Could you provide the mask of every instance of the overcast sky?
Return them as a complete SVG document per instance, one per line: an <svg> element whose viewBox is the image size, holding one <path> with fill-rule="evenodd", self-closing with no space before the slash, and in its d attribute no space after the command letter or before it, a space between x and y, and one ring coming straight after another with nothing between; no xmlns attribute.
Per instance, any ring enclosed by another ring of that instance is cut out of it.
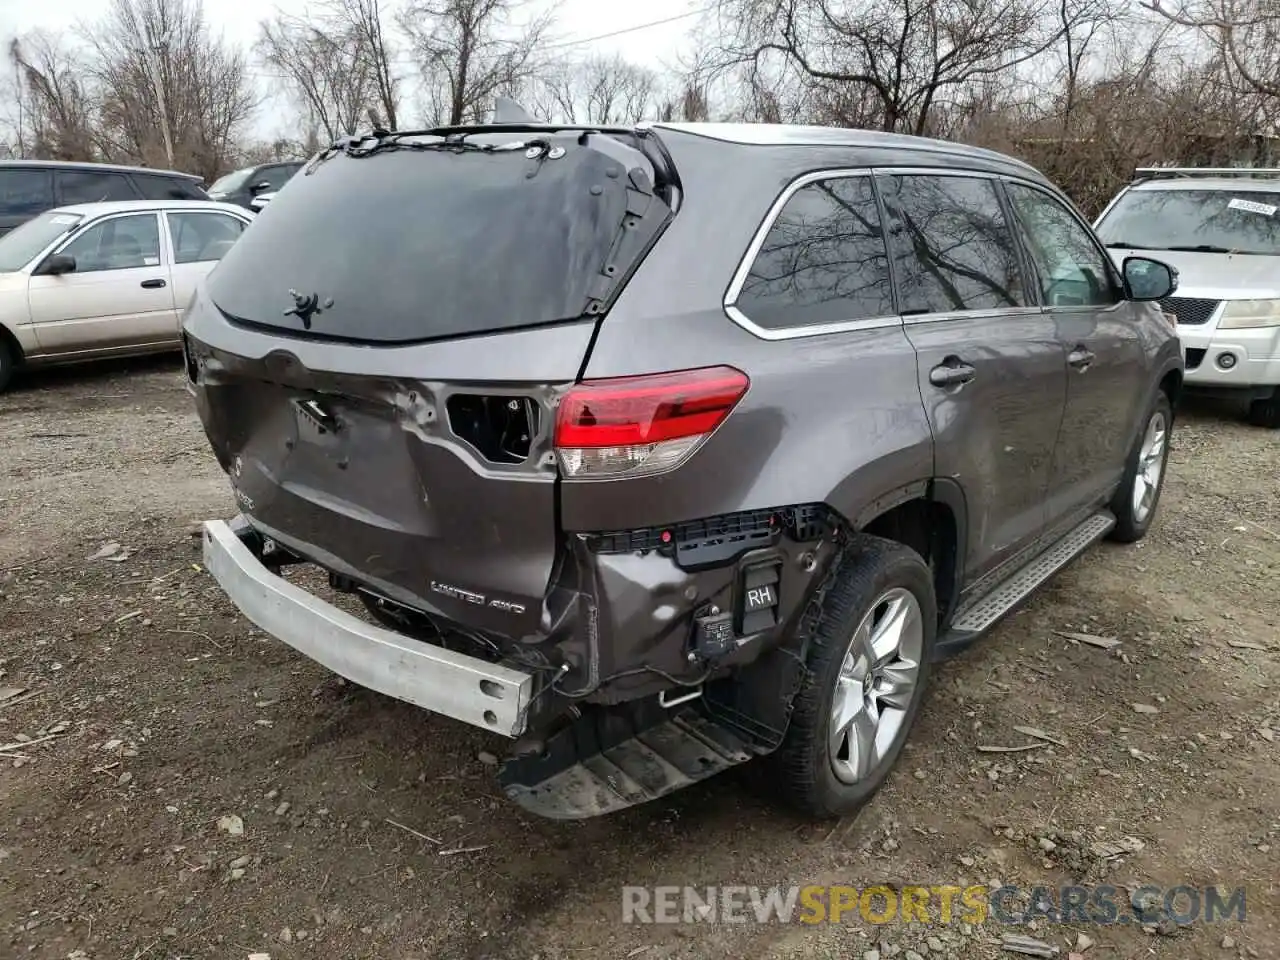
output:
<svg viewBox="0 0 1280 960"><path fill-rule="evenodd" d="M674 63L697 19L693 14L707 6L706 0L649 0L644 4L623 3L618 0L557 0L554 39L558 53L619 53L635 64L661 69L665 63ZM37 28L54 31L71 30L77 23L92 22L104 16L109 0L0 0L0 40L6 45L13 36ZM204 0L205 15L213 31L246 48L256 40L259 21L276 9L297 15L306 9L308 0ZM291 123L287 104L278 97L265 101L252 132L266 138L282 132L297 133L296 124ZM541 10L553 5L553 0L530 0L526 9ZM630 28L672 18L681 18L635 31ZM257 77L265 96L269 91L269 78ZM629 31L618 35L590 40L615 31ZM261 74L263 68L255 62L254 69Z"/></svg>

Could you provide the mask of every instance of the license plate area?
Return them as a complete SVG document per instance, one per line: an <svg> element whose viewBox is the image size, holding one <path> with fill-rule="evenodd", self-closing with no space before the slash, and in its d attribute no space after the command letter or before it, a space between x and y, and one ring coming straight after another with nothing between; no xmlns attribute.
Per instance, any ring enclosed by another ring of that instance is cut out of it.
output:
<svg viewBox="0 0 1280 960"><path fill-rule="evenodd" d="M338 435L341 429L341 421L321 400L313 399L293 398L292 405L297 433L299 440L325 446L334 446L338 441Z"/></svg>

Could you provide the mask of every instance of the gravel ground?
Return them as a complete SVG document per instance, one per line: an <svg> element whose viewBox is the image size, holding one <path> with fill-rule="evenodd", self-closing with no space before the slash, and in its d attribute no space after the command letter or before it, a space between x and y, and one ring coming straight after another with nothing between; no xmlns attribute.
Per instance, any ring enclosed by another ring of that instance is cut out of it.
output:
<svg viewBox="0 0 1280 960"><path fill-rule="evenodd" d="M1247 920L1163 927L1037 923L1017 931L1057 945L1064 959L1084 934L1092 958L1279 956L1280 731L1280 478L1277 434L1244 426L1230 411L1191 407L1180 420L1160 520L1141 546L1095 548L977 647L941 668L912 741L886 787L858 818L815 827L776 810L733 774L613 817L569 825L535 820L504 801L485 761L503 745L477 731L344 684L246 624L200 568L193 523L234 512L229 489L208 452L176 364L168 358L41 374L0 397L0 957L146 958L536 958L1000 958L1004 924L694 924L631 927L620 922L623 885L972 884L1246 887ZM1119 639L1110 650L1062 636L1072 632ZM1098 842L1126 843L1129 851L1101 857ZM1039 745L1003 754L978 747ZM1053 742L1014 730L1034 726Z"/></svg>

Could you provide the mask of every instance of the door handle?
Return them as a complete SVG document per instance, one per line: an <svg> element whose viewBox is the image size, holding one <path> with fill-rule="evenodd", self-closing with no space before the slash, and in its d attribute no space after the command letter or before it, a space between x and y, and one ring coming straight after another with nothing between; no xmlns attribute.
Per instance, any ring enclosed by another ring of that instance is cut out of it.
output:
<svg viewBox="0 0 1280 960"><path fill-rule="evenodd" d="M1095 354L1083 346L1078 346L1068 355L1067 359L1070 366L1083 372L1088 369L1095 358Z"/></svg>
<svg viewBox="0 0 1280 960"><path fill-rule="evenodd" d="M929 380L932 385L941 387L958 386L972 381L976 376L976 368L955 358L949 358L945 362L931 369L929 375Z"/></svg>
<svg viewBox="0 0 1280 960"><path fill-rule="evenodd" d="M142 281L140 285L142 288L149 289L164 288L168 283L163 279L157 278Z"/></svg>

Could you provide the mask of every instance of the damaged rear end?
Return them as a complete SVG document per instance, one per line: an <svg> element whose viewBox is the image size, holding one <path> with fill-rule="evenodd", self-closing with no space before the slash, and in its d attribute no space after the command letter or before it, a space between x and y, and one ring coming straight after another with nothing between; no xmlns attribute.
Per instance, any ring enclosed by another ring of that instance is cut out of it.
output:
<svg viewBox="0 0 1280 960"><path fill-rule="evenodd" d="M360 684L517 740L503 775L508 794L537 813L565 817L594 815L660 795L775 746L786 717L754 737L750 683L715 683L777 645L747 641L789 633L802 613L811 578L782 576L783 565L811 572L824 568L833 528L821 506L785 506L636 527L623 515L607 530L564 530L566 486L663 475L692 459L751 390L748 374L729 363L583 381L598 327L629 280L680 213L681 185L670 157L653 132L509 126L354 139L317 157L261 215L200 288L183 321L187 374L208 439L234 490L240 516L205 524L205 565L248 618L304 654ZM331 588L359 599L373 622L289 583L283 568L305 562L327 571ZM791 683L795 657L779 655L772 682Z"/></svg>

